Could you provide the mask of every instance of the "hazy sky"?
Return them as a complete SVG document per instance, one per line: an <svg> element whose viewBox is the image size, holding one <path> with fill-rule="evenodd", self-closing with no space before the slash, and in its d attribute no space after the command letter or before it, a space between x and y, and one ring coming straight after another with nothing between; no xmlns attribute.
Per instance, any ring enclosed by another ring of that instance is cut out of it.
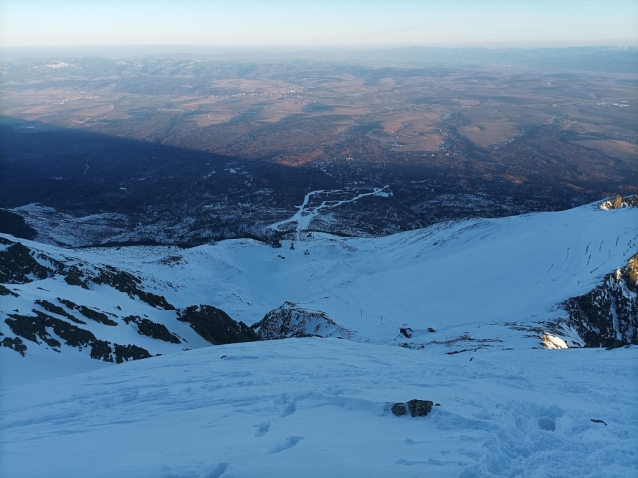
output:
<svg viewBox="0 0 638 478"><path fill-rule="evenodd" d="M329 0L316 1L270 0L181 1L107 0L0 0L0 42L2 46L139 45L157 44L239 46L390 45L463 46L568 46L591 45L638 45L638 0L473 0L420 1L400 0L385 1Z"/></svg>

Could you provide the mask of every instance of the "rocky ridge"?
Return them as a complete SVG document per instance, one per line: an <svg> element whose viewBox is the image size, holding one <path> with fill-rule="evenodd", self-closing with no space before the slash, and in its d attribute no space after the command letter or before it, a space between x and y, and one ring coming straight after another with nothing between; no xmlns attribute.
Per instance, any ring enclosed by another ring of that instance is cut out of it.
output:
<svg viewBox="0 0 638 478"><path fill-rule="evenodd" d="M104 338L114 336L107 329L132 329L136 334L158 342L182 346L186 340L170 329L170 324L159 323L139 313L139 308L132 310L118 306L115 310L101 309L99 305L78 303L76 287L89 291L105 286L119 296L143 303L142 309L164 311L174 315L174 323L188 322L195 333L212 345L259 340L256 334L243 322L236 322L223 311L208 305L193 306L178 310L160 295L144 290L142 279L131 273L109 265L86 264L71 257L51 255L5 237L0 237L0 295L4 304L0 314L12 335L3 337L0 344L25 356L32 346L48 348L59 353L67 353L64 348L71 347L80 352L86 349L91 359L117 363L151 357L148 346L131 338L129 344ZM46 280L60 284L56 288L64 291L64 297L51 297L48 289L39 285L35 287L43 296L33 299L22 296L22 286L42 283ZM106 292L110 298L107 303L113 300L112 292ZM117 332L115 336L121 337L123 333ZM122 299L123 304L130 303Z"/></svg>
<svg viewBox="0 0 638 478"><path fill-rule="evenodd" d="M574 331L582 340L582 345L586 347L616 347L632 344L638 344L638 254L634 254L625 266L604 276L602 283L586 294L568 299L562 305L569 317L559 320L559 326L568 331Z"/></svg>
<svg viewBox="0 0 638 478"><path fill-rule="evenodd" d="M291 302L285 302L282 306L267 313L262 320L250 326L261 340L271 340L295 337L309 337L313 336L320 337L352 338L355 333L338 325L324 312L304 309Z"/></svg>
<svg viewBox="0 0 638 478"><path fill-rule="evenodd" d="M600 204L600 208L606 210L619 209L627 207L638 207L638 195L628 196L624 197L620 195L616 195L613 199L609 199L604 201Z"/></svg>
<svg viewBox="0 0 638 478"><path fill-rule="evenodd" d="M602 282L586 294L569 298L560 305L568 316L557 321L553 326L555 331L566 337L572 337L572 344L576 346L613 348L638 343L638 253L632 256L625 265L604 276ZM638 206L638 195L626 196L617 195L612 199L608 199L599 204L600 209L612 210ZM563 348L544 338L543 341L549 344L548 348Z"/></svg>

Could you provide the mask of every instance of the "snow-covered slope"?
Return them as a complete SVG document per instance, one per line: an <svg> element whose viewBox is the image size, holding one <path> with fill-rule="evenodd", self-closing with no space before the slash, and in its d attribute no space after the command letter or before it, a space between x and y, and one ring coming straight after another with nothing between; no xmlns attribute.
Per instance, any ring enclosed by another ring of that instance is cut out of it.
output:
<svg viewBox="0 0 638 478"><path fill-rule="evenodd" d="M5 237L0 237L0 279L5 285L0 284L1 317L4 321L0 326L0 348L2 356L3 384L25 382L102 367L100 362L117 363L215 344L240 342L259 339L247 325L235 322L222 311L205 304L194 305L178 310L162 296L147 290L138 277L105 263L93 261L89 263L57 248L44 248L32 243L30 247Z"/></svg>
<svg viewBox="0 0 638 478"><path fill-rule="evenodd" d="M8 338L14 336L5 320L13 314L31 313L33 308L45 312L36 300L60 305L58 298L95 309L121 324L117 328L86 319L88 329L100 340L143 348L153 355L208 345L187 322L180 322L176 313L157 301L182 309L205 303L219 308L235 320L251 325L289 301L299 308L323 313L352 340L401 345L414 348L431 347L449 353L488 348L502 349L539 346L539 334L568 313L560 305L568 299L589 293L610 273L623 266L638 249L638 208L603 210L594 204L567 211L535 214L501 219L462 221L375 239L345 238L302 232L294 247L274 248L252 240L231 240L190 249L167 247L129 247L69 250L22 240L35 256L47 257L77 269L89 286L85 289L65 276L51 273L29 283L4 285L17 296L1 295L0 331ZM62 347L34 347L29 342L25 358L6 347L0 347L0 358L11 370L9 381L57 375L104 366L62 342ZM175 344L139 335L139 321L145 319L165 326L167 331L186 340ZM115 279L109 279L109 266L141 280L129 295L113 287ZM571 327L564 337L569 346L584 343ZM124 325L124 319L133 316L139 320Z"/></svg>
<svg viewBox="0 0 638 478"><path fill-rule="evenodd" d="M463 221L376 239L344 238L305 232L279 250L253 240L235 240L189 249L169 247L130 247L69 250L3 236L0 242L4 286L0 287L0 407L0 475L16 477L61 476L209 477L300 476L630 476L638 466L633 444L637 439L638 348L543 350L541 342L562 348L564 339L570 347L584 341L580 331L626 337L635 314L635 266L627 265L638 249L638 207L604 210L592 205L571 210L500 219ZM426 418L394 417L392 403L426 399L438 403ZM155 357L118 364L90 358L102 350L100 341L108 342L112 354L134 359L139 347ZM330 335L214 346L218 337L233 334L233 342L257 338L247 324L268 340L280 336ZM15 332L36 337L20 355ZM84 327L95 339L75 331L66 345L69 327ZM573 311L588 306L581 317Z"/></svg>
<svg viewBox="0 0 638 478"><path fill-rule="evenodd" d="M253 477L360 477L590 476L633 477L638 464L635 448L638 437L638 416L634 413L638 391L638 348L501 351L493 348L470 356L465 354L445 355L433 350L414 350L333 339L304 338L210 347L118 365L108 369L15 387L1 394L0 475L13 478L64 477L208 478ZM396 417L390 413L391 404L416 398L438 402L426 418Z"/></svg>
<svg viewBox="0 0 638 478"><path fill-rule="evenodd" d="M555 307L562 301L589 291L601 282L604 275L623 266L638 249L638 208L605 211L591 205L567 211L489 220L470 220L375 239L341 238L319 234L302 234L292 251L285 242L283 249L275 249L252 240L233 240L186 250L163 248L103 249L84 252L138 272L159 287L170 302L181 308L189 303L208 302L224 310L232 317L250 324L261 320L265 314L288 301L305 308L324 312L339 325L359 333L364 340L383 342L397 338L399 327L406 323L417 334L431 327L437 330L437 337L456 336L462 330L478 334L477 327L509 322L537 322L565 315ZM174 262L166 266L166 257L174 257Z"/></svg>

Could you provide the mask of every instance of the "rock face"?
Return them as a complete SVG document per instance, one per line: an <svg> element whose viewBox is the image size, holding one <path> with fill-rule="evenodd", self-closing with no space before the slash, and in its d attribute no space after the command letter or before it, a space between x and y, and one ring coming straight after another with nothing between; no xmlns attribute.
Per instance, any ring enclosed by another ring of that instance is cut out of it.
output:
<svg viewBox="0 0 638 478"><path fill-rule="evenodd" d="M164 297L151 293L143 291L137 286L143 281L129 273L122 271L108 265L105 269L101 270L98 276L90 280L97 284L105 284L110 286L121 292L127 293L131 298L136 297L151 306L167 310L172 310L176 309L172 305L168 303Z"/></svg>
<svg viewBox="0 0 638 478"><path fill-rule="evenodd" d="M162 341L171 343L180 344L181 342L177 336L169 331L165 325L154 322L146 318L141 318L138 316L129 316L122 319L128 324L132 322L136 324L140 335L144 335Z"/></svg>
<svg viewBox="0 0 638 478"><path fill-rule="evenodd" d="M119 291L127 294L131 298L137 297L142 301L154 307L170 311L175 309L164 297L141 289L142 280L127 272L108 266L98 269L97 274L83 279L84 275L77 267L73 266L68 267L64 262L54 259L43 253L36 253L26 246L19 242L15 242L0 237L0 245L10 246L0 251L0 283L7 284L23 284L60 275L64 276L65 283L88 289L88 282L108 285Z"/></svg>
<svg viewBox="0 0 638 478"><path fill-rule="evenodd" d="M638 195L629 196L625 197L618 195L612 200L607 200L600 204L600 208L605 210L618 209L625 207L638 207Z"/></svg>
<svg viewBox="0 0 638 478"><path fill-rule="evenodd" d="M350 338L354 334L349 330L338 325L323 312L304 309L291 302L285 302L282 306L267 313L265 317L260 321L250 326L262 340L272 340L293 337L308 337L312 336Z"/></svg>
<svg viewBox="0 0 638 478"><path fill-rule="evenodd" d="M24 356L27 349L26 345L24 345L21 339L17 337L13 338L5 337L1 343L2 346L10 348L14 350Z"/></svg>
<svg viewBox="0 0 638 478"><path fill-rule="evenodd" d="M117 322L109 319L107 315L101 312L94 310L83 305L78 305L69 300L58 298L58 301L65 305L68 309L72 310L76 310L80 312L84 317L109 326L118 326ZM50 309L46 309L54 313L59 313L55 310ZM81 324L85 322L80 321ZM66 314L60 314L66 316ZM73 321L77 321L77 319Z"/></svg>
<svg viewBox="0 0 638 478"><path fill-rule="evenodd" d="M568 299L563 306L570 316L561 323L575 330L587 347L613 347L631 344L638 344L638 253L628 261L627 266L605 276L602 284L586 294Z"/></svg>
<svg viewBox="0 0 638 478"><path fill-rule="evenodd" d="M66 312L63 308L56 305L46 300L36 299L35 304L39 305L47 311L54 314L60 315L76 323L86 325L86 322L83 321ZM66 301L67 303L75 305L70 301ZM63 299L57 299L61 302L63 302Z"/></svg>
<svg viewBox="0 0 638 478"><path fill-rule="evenodd" d="M48 268L38 262L31 254L31 250L21 243L12 243L1 238L2 242L12 244L7 248L0 252L0 282L7 284L21 284L31 282L34 280L43 279L55 275L55 271Z"/></svg>
<svg viewBox="0 0 638 478"><path fill-rule="evenodd" d="M108 362L115 362L119 364L124 362L124 361L137 360L151 357L147 350L132 344L124 346L125 345L114 344L111 348L111 343L106 341L96 340L91 343L91 350L90 354L91 358Z"/></svg>
<svg viewBox="0 0 638 478"><path fill-rule="evenodd" d="M8 296L19 297L19 295L2 285L0 283L0 296Z"/></svg>
<svg viewBox="0 0 638 478"><path fill-rule="evenodd" d="M57 251L49 246L42 250L35 244L25 244L0 235L0 303L5 307L0 307L0 348L5 347L19 353L28 361L35 355L34 348L51 351L50 357L85 351L77 354L79 360L92 359L115 363L146 358L172 350L183 350L182 343L193 342L189 347L252 341L260 340L255 332L244 323L235 321L222 311L208 305L191 307L177 312L163 296L146 291L148 286L143 277L104 263L88 263L66 251ZM189 323L195 334L180 322L170 323L176 319ZM180 336L168 329L173 326L179 329ZM180 256L170 256L170 261L179 260Z"/></svg>
<svg viewBox="0 0 638 478"><path fill-rule="evenodd" d="M425 400L420 400L414 399L405 403L401 402L395 403L392 407L391 412L396 416L401 416L405 415L409 412L412 417L417 417L426 416L431 410L434 405L433 401Z"/></svg>
<svg viewBox="0 0 638 478"><path fill-rule="evenodd" d="M201 305L199 306L191 306L183 310L178 311L177 320L184 322L188 322L193 330L206 340L215 345L256 341L260 340L259 336L249 327L243 322L237 322L228 316L225 312L210 305Z"/></svg>
<svg viewBox="0 0 638 478"><path fill-rule="evenodd" d="M26 224L24 218L20 215L16 213L0 209L0 233L9 234L15 237L32 240L37 236L37 232L31 227Z"/></svg>
<svg viewBox="0 0 638 478"><path fill-rule="evenodd" d="M113 344L109 342L97 339L93 333L62 320L37 310L33 310L34 315L7 314L10 318L4 320L17 337L4 339L2 345L11 348L23 356L27 348L19 337L35 343L40 345L40 341L53 348L59 348L63 344L49 333L48 329L64 341L66 345L81 349L91 347L90 357L94 359L120 363L124 361L141 359L152 357L148 351L135 345L125 345Z"/></svg>

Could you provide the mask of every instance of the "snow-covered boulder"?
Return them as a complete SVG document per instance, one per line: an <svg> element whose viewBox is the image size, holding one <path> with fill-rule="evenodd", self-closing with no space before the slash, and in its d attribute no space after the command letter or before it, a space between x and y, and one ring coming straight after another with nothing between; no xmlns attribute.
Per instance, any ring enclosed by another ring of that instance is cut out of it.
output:
<svg viewBox="0 0 638 478"><path fill-rule="evenodd" d="M267 313L265 317L260 321L250 326L262 340L272 340L293 337L307 337L312 336L327 337L350 338L353 336L353 332L338 325L329 317L323 312L310 310L302 308L291 302L285 302L282 306Z"/></svg>

